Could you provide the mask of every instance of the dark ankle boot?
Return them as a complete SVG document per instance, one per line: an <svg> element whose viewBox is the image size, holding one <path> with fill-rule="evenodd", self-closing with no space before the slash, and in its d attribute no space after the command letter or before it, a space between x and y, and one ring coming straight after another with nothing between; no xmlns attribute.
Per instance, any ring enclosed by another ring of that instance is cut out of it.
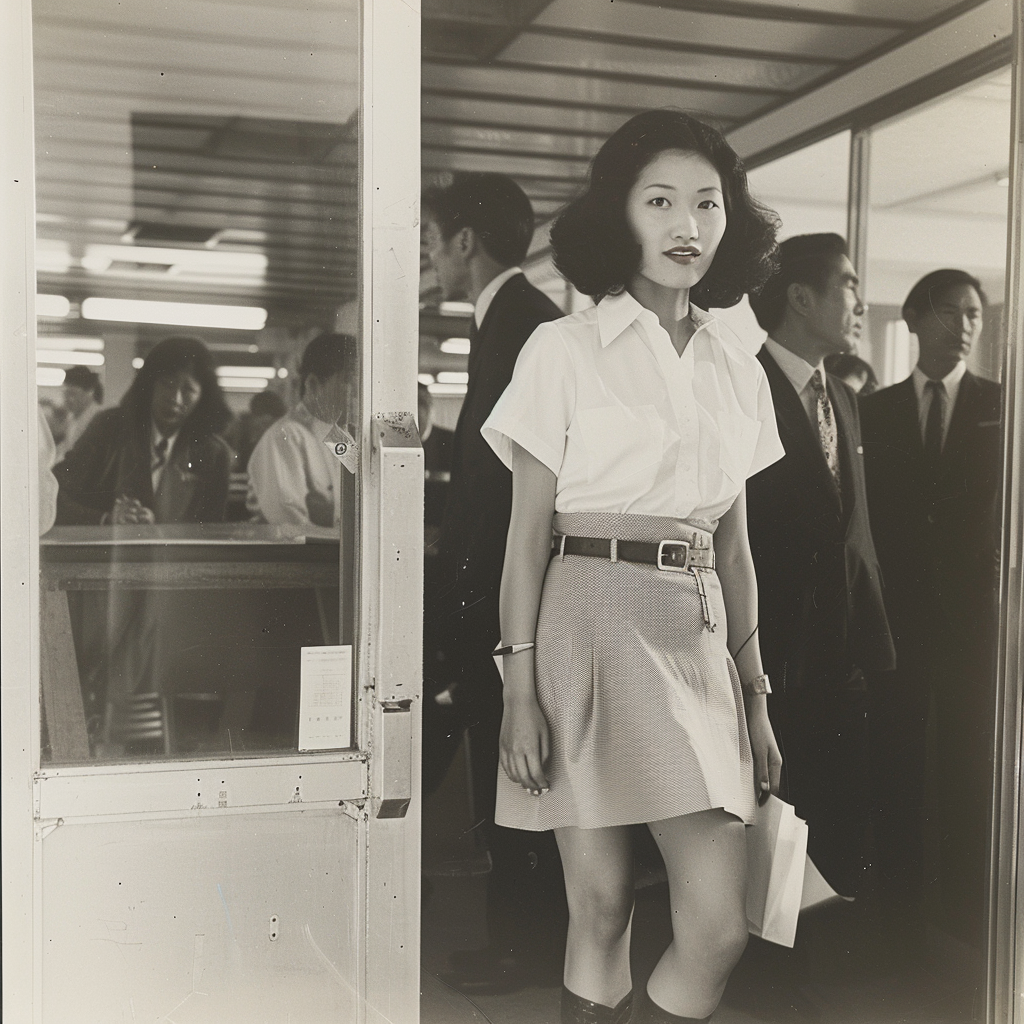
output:
<svg viewBox="0 0 1024 1024"><path fill-rule="evenodd" d="M711 1019L711 1015L701 1018L685 1017L668 1012L653 1001L645 989L639 996L635 1013L630 1021L630 1024L703 1024Z"/></svg>
<svg viewBox="0 0 1024 1024"><path fill-rule="evenodd" d="M633 1000L632 989L614 1008L579 997L563 986L561 994L561 1024L625 1024L629 1021Z"/></svg>

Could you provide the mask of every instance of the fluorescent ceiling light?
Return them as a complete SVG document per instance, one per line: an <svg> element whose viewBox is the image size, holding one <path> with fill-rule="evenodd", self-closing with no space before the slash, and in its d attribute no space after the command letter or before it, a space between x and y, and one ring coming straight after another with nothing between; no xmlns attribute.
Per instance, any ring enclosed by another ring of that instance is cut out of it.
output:
<svg viewBox="0 0 1024 1024"><path fill-rule="evenodd" d="M37 386L44 387L58 387L63 385L65 377L65 370L61 368L45 366L37 366L36 375Z"/></svg>
<svg viewBox="0 0 1024 1024"><path fill-rule="evenodd" d="M436 378L438 383L447 384L468 384L469 376L468 372L462 371L442 371L437 373Z"/></svg>
<svg viewBox="0 0 1024 1024"><path fill-rule="evenodd" d="M435 383L428 386L428 390L432 395L447 396L462 396L466 395L468 389L466 384L453 384Z"/></svg>
<svg viewBox="0 0 1024 1024"><path fill-rule="evenodd" d="M468 302L456 301L442 301L439 306L439 311L442 315L459 316L464 316L472 314L475 309L474 304Z"/></svg>
<svg viewBox="0 0 1024 1024"><path fill-rule="evenodd" d="M101 352L106 348L103 338L56 335L37 335L36 343L38 348L50 348L59 347L66 350Z"/></svg>
<svg viewBox="0 0 1024 1024"><path fill-rule="evenodd" d="M260 350L257 345L249 343L237 343L218 341L211 341L206 346L213 352L243 352L251 354L256 354Z"/></svg>
<svg viewBox="0 0 1024 1024"><path fill-rule="evenodd" d="M127 264L128 268L115 267L115 272L130 272L131 264L148 264L167 267L167 274L191 273L218 274L261 278L265 275L268 262L266 255L259 253L203 249L187 249L125 245L88 244L81 262L85 269L99 273L108 271L113 264Z"/></svg>
<svg viewBox="0 0 1024 1024"><path fill-rule="evenodd" d="M68 242L64 241L45 239L36 239L36 272L63 273L67 272L71 265L70 248Z"/></svg>
<svg viewBox="0 0 1024 1024"><path fill-rule="evenodd" d="M427 373L420 373L418 376L418 383L424 385L430 385L435 383L435 378L433 374Z"/></svg>
<svg viewBox="0 0 1024 1024"><path fill-rule="evenodd" d="M64 365L103 366L105 361L104 354L97 352L88 352L69 350L37 349L36 355L37 363L48 363Z"/></svg>
<svg viewBox="0 0 1024 1024"><path fill-rule="evenodd" d="M440 345L440 350L442 353L458 355L469 355L471 347L469 338L453 337L442 341Z"/></svg>
<svg viewBox="0 0 1024 1024"><path fill-rule="evenodd" d="M175 302L88 297L82 304L82 316L88 319L167 325L248 330L261 330L266 323L267 311L261 307L182 303Z"/></svg>
<svg viewBox="0 0 1024 1024"><path fill-rule="evenodd" d="M273 379L276 375L276 368L261 366L233 366L223 365L216 368L217 377L235 377Z"/></svg>
<svg viewBox="0 0 1024 1024"><path fill-rule="evenodd" d="M66 296L50 294L36 294L36 317L64 318L70 314L70 303Z"/></svg>
<svg viewBox="0 0 1024 1024"><path fill-rule="evenodd" d="M261 391L267 388L269 382L265 379L249 377L218 377L218 382L222 389L234 391L247 391L252 392Z"/></svg>

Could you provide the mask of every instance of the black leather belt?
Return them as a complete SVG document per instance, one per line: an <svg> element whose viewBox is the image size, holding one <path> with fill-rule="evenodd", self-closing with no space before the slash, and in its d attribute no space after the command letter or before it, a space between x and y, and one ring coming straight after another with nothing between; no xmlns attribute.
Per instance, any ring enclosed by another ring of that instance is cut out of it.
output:
<svg viewBox="0 0 1024 1024"><path fill-rule="evenodd" d="M626 561L652 565L663 571L684 572L692 568L714 568L714 555L710 534L694 532L693 540L665 540L658 542L644 542L555 535L552 551L552 555L578 555L604 558L613 561Z"/></svg>

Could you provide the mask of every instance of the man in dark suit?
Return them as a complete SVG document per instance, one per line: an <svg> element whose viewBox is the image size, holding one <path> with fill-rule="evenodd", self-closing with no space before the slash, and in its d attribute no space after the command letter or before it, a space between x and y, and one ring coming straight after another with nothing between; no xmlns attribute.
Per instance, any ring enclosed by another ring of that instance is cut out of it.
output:
<svg viewBox="0 0 1024 1024"><path fill-rule="evenodd" d="M960 270L932 271L911 289L901 312L919 343L919 359L909 378L863 399L864 451L873 530L886 582L886 602L897 650L897 670L877 679L875 753L880 879L896 927L920 929L925 880L923 833L929 705L933 706L938 756L939 873L945 925L960 938L981 948L992 774L991 747L994 724L994 678L1001 480L1001 387L968 371L965 360L982 329L984 294L977 279Z"/></svg>
<svg viewBox="0 0 1024 1024"><path fill-rule="evenodd" d="M770 335L758 356L768 378L786 456L747 483L748 526L759 589L759 636L762 658L774 691L768 706L784 759L783 795L809 823L809 853L827 879L842 895L856 895L863 879L869 808L866 672L892 667L894 654L884 609L877 560L869 526L856 401L852 390L822 367L827 354L852 350L860 333L864 306L859 297L857 277L839 235L819 234L793 237L780 244L779 271L750 302L760 324Z"/></svg>
<svg viewBox="0 0 1024 1024"><path fill-rule="evenodd" d="M499 828L493 824L502 704L501 681L490 653L500 641L498 597L511 509L511 475L480 435L480 428L509 382L521 348L540 323L562 317L562 310L528 281L518 265L526 257L535 223L530 202L517 184L503 174L457 174L451 186L428 190L423 197L423 244L446 299L468 298L475 306L470 332L469 382L452 445L451 476L431 589L425 597L428 658L439 649L444 662L428 661L424 715L424 791L428 793L440 783L465 729L469 732L475 814L485 829L492 861L487 898L488 947L452 958L454 984L474 992L510 990L535 979L538 971L562 967L559 936L537 937L537 914L565 899L560 863L552 835ZM437 703L436 696L452 702L446 707Z"/></svg>

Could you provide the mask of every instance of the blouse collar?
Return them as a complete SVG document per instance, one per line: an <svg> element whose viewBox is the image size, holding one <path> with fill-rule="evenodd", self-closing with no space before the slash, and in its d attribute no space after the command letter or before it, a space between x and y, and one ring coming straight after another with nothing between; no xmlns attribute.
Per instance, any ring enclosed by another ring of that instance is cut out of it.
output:
<svg viewBox="0 0 1024 1024"><path fill-rule="evenodd" d="M633 323L642 316L655 317L654 313L647 309L628 291L624 290L618 293L607 295L597 305L597 318L602 348L606 347L617 338ZM689 313L691 320L698 329L715 322L716 318L689 302Z"/></svg>

